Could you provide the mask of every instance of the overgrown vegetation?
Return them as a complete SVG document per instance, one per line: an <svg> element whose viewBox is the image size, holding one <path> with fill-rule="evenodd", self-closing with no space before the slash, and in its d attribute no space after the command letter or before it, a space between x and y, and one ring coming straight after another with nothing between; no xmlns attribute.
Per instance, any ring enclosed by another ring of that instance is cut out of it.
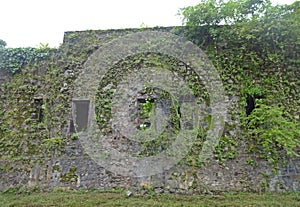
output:
<svg viewBox="0 0 300 207"><path fill-rule="evenodd" d="M136 99L132 100L128 100L131 106L138 104L139 106L130 109L131 121L136 124L136 126L140 133L146 132L142 135L137 132L137 136L147 137L146 141L141 142L141 149L138 155L151 156L158 154L169 147L173 140L175 135L179 133L180 129L180 108L177 100L167 91L153 87L147 87L138 92L138 97L144 97L144 100L140 104ZM125 76L135 72L144 68L154 68L158 67L165 68L177 74L186 82L193 92L199 102L209 103L209 99L207 96L207 92L203 83L194 70L189 67L184 63L172 57L165 55L151 53L149 54L138 54L120 61L104 76L99 87L99 90L96 99L96 111L97 117L96 119L99 127L104 135L111 136L114 134L114 129L111 128L112 111L111 106L114 93L118 85ZM164 105L164 110L167 110L168 123L162 124L162 130L159 135L155 139L147 134L147 130L151 124L155 124L155 116L154 109L159 104ZM134 109L139 108L139 110Z"/></svg>
<svg viewBox="0 0 300 207"><path fill-rule="evenodd" d="M3 70L12 73L17 73L26 66L31 66L39 61L41 61L45 60L51 56L51 51L52 53L55 49L51 48L47 45L42 45L41 43L41 47L37 48L30 48L32 47L24 48L5 48L6 44L4 40L0 40L0 70Z"/></svg>
<svg viewBox="0 0 300 207"><path fill-rule="evenodd" d="M54 53L54 49L46 48L42 49L46 55L43 60L33 59L28 60L25 54L25 62L29 61L31 65L21 66L21 62L16 63L14 69L9 72L16 72L10 81L2 86L0 105L2 115L0 119L0 151L1 159L9 161L16 159L30 163L29 157L33 155L37 158L45 156L49 156L50 153L63 151L63 147L66 139L66 136L63 131L66 124L65 116L69 113L70 101L70 95L67 90L69 81L61 71L59 64L59 60L56 53ZM26 54L31 51L41 51L37 49L32 50L27 48L23 48ZM12 59L13 64L17 60L22 60L17 57ZM10 64L10 61L6 60L6 64ZM20 51L18 48L16 51Z"/></svg>
<svg viewBox="0 0 300 207"><path fill-rule="evenodd" d="M235 159L239 153L239 143L246 143L246 151L268 162L276 169L291 157L297 156L300 142L300 121L299 116L300 106L299 79L300 57L300 6L299 1L291 5L272 6L268 0L248 0L244 1L232 0L227 1L207 0L194 7L188 7L181 10L186 27L172 30L186 37L204 49L218 70L229 98L239 97L238 104L229 109L231 120L225 124L225 131L215 151L215 157L222 164L231 159ZM92 31L85 36L81 36L76 33L71 33L65 37L71 45L60 48L58 52L46 46L39 48L5 48L5 42L0 40L0 69L14 74L11 81L2 87L0 103L0 159L10 162L24 160L32 167L30 156L53 156L64 151L64 146L68 139L66 129L70 109L72 85L87 57L102 44L100 36L105 36L105 42L118 36L117 32L111 35L103 34L99 35ZM199 102L209 105L209 98L202 81L191 67L171 57L161 56L161 54L139 54L117 62L103 78L99 87L96 102L96 119L101 131L105 135L111 133L112 103L114 92L121 79L133 69L140 69L144 67L165 67L183 77ZM169 128L156 139L142 143L141 156L152 156L166 149L171 142L170 136L179 132L180 126L179 104L168 95L164 100L173 101L170 105ZM199 128L197 139L183 162L193 167L201 167L202 163L198 156L201 151L207 129ZM160 100L152 100L150 91L146 91L145 103L141 103L141 109L137 115L143 122L139 123L140 131L145 132L153 109ZM68 183L77 181L76 168L71 168L61 179ZM210 124L212 118L208 116L203 120ZM9 168L8 164L1 167L4 169ZM254 160L249 159L249 164L253 164ZM237 133L229 133L236 129ZM236 124L237 119L240 124Z"/></svg>
<svg viewBox="0 0 300 207"><path fill-rule="evenodd" d="M260 152L260 157L272 162L270 163L277 167L278 161L282 161L286 160L288 156L300 156L296 150L300 143L299 136L300 138L300 129L299 124L295 120L290 117L290 114L284 112L282 107L273 106L269 106L262 103L257 103L257 107L250 115L245 118L244 123L246 125L247 131L254 142L250 144L249 151L254 152Z"/></svg>
<svg viewBox="0 0 300 207"><path fill-rule="evenodd" d="M239 117L241 122L244 139L225 134L216 150L217 157L222 158L224 153L233 155L236 148L231 144L240 141L248 142L248 150L267 160L274 166L291 156L295 156L300 139L299 132L299 97L299 75L300 63L299 59L300 43L300 4L298 0L291 5L279 5L273 6L269 0L249 0L245 1L233 0L228 1L218 0L207 0L195 6L186 7L181 10L184 24L188 26L185 30L185 36L203 48L212 60L219 71L226 91L229 96L235 95L239 97L240 108ZM248 117L246 112L247 104L247 98L254 102L252 112ZM204 35L208 37L205 39L198 38ZM232 119L237 118L233 114ZM198 27L203 26L201 31ZM231 158L235 156L227 156Z"/></svg>

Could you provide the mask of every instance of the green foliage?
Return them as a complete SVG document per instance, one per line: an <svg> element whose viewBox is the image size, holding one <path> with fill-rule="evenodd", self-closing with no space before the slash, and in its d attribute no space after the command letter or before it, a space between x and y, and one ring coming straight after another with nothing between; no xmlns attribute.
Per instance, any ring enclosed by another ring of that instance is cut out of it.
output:
<svg viewBox="0 0 300 207"><path fill-rule="evenodd" d="M248 79L248 80L243 81L243 88L241 88L241 93L245 99L246 98L249 96L253 97L256 96L261 96L263 95L263 91L262 87L258 86L260 85L255 85L252 81Z"/></svg>
<svg viewBox="0 0 300 207"><path fill-rule="evenodd" d="M0 48L2 48L6 47L6 42L4 40L0 39Z"/></svg>
<svg viewBox="0 0 300 207"><path fill-rule="evenodd" d="M149 140L141 142L142 146L141 152L138 154L141 155L152 156L167 149L171 144L174 140L174 135L178 134L180 130L180 118L178 102L172 97L170 93L164 90L159 89L155 88L150 88L146 87L141 94L147 94L148 97L146 98L144 103L140 103L140 120L143 124L139 125L138 129L146 130L147 128L146 122L149 121L154 124L154 121L152 115L154 115L153 110L157 103L162 102L169 103L168 109L170 113L169 118L168 124L164 128L162 132L154 139ZM151 98L149 97L156 96L156 99Z"/></svg>
<svg viewBox="0 0 300 207"><path fill-rule="evenodd" d="M31 65L39 61L45 60L46 59L50 57L50 53L54 50L48 47L34 48L5 48L1 46L0 47L0 70L4 70L9 72L14 73L20 72L21 69L25 67L25 65Z"/></svg>
<svg viewBox="0 0 300 207"><path fill-rule="evenodd" d="M259 154L261 158L264 158L276 166L278 164L279 160L286 156L293 156L298 155L296 150L300 143L300 123L292 120L289 114L285 113L282 108L275 106L270 106L263 103L259 103L252 113L247 117L245 119L246 126L248 135L251 139L250 146L251 144L250 150L251 150Z"/></svg>
<svg viewBox="0 0 300 207"><path fill-rule="evenodd" d="M120 192L120 190L110 190L105 191L101 190L72 190L68 191L58 190L50 192L45 192L41 193L37 192L23 192L18 189L11 189L10 191L0 194L1 207L22 206L38 206L42 207L51 206L66 206L79 207L83 206L90 207L96 206L111 207L128 206L137 207L141 206L146 207L158 206L165 207L170 207L187 206L191 207L208 206L221 207L244 206L299 206L299 198L300 192L278 193L226 193L215 195L185 195L171 194L169 193L161 195L134 195L129 197L125 195L125 192Z"/></svg>
<svg viewBox="0 0 300 207"><path fill-rule="evenodd" d="M206 0L195 6L191 6L181 9L180 13L184 16L183 20L187 26L193 26L198 25L196 26L209 25L217 25L221 23L229 24L233 24L237 22L243 22L248 21L253 18L256 18L266 12L266 8L271 5L269 0L247 0L243 1L239 0L231 0L227 1L217 0Z"/></svg>
<svg viewBox="0 0 300 207"><path fill-rule="evenodd" d="M145 103L141 103L140 106L141 104L141 110L140 114L141 118L149 118L150 114L152 110L155 105L155 102L152 102L150 98L146 98L146 99Z"/></svg>
<svg viewBox="0 0 300 207"><path fill-rule="evenodd" d="M190 27L184 28L183 34L203 48L212 60L219 72L226 89L226 93L240 97L240 117L236 117L237 113L232 113L232 119L240 118L249 150L275 164L287 156L296 154L295 146L299 145L299 127L293 118L299 111L299 104L298 81L293 72L299 69L299 6L298 2L288 6L271 6L268 1L220 1L208 0L199 6L182 9L186 24ZM11 83L7 84L0 102L0 154L3 159L10 156L15 158L19 155L29 156L41 153L51 153L62 147L66 142L64 131L66 124L66 118L69 113L72 83L72 78L66 78L63 72L68 69L81 71L82 64L93 51L102 44L100 36L93 32L88 36L83 38L77 33L72 33L66 36L66 40L71 44L70 49L61 54L63 59L63 67L59 65L61 60L55 59L44 64L34 64L38 61L46 60L51 52L47 45L41 45L40 49L28 48L5 49L3 43L0 47L0 70L6 70L16 74ZM114 91L122 78L130 73L132 68L163 67L175 72L184 79L192 90L197 99L209 105L209 96L202 81L192 69L178 60L162 57L157 54L144 54L126 58L115 65L105 76L100 83L98 96L96 102L97 123L103 133L111 133L110 124L112 109L111 105ZM170 127L154 140L142 143L140 155L145 156L155 155L170 146L172 136L180 130L180 117L177 103L173 101L170 110ZM229 128L226 130L215 150L216 157L222 161L235 158L239 149L236 137L227 136ZM202 165L201 160L198 156L201 152L206 130L199 130L197 138L185 160L188 165L198 167ZM252 96L266 94L264 105L259 105L250 116L246 117L243 103L246 95ZM31 115L35 113L34 95L43 95L43 119L40 123ZM141 104L142 111L147 119L155 104L148 100ZM66 182L76 182L76 169L71 169L64 177ZM266 108L275 103L283 103L281 108L276 107ZM44 73L39 74L39 68L45 69ZM29 70L24 70L24 66L30 66ZM198 28L202 25L213 25L211 26ZM248 159L250 165L255 161ZM84 40L84 44L77 43ZM219 26L226 23L228 26Z"/></svg>
<svg viewBox="0 0 300 207"><path fill-rule="evenodd" d="M203 144L206 139L206 135L207 129L199 128L197 130L197 135L196 139L193 144L193 145L185 158L185 162L190 166L201 167L203 163L203 161L199 155L200 155L202 150Z"/></svg>
<svg viewBox="0 0 300 207"><path fill-rule="evenodd" d="M48 60L37 62L30 67L28 65L17 74L13 75L10 82L3 85L3 91L1 91L0 108L1 117L0 120L0 154L2 159L12 160L21 155L25 157L35 155L42 156L46 156L52 153L60 153L65 143L66 136L62 136L66 123L65 115L69 113L69 94L66 89L69 80L65 78L60 67L49 59L54 57L49 53L50 56Z"/></svg>
<svg viewBox="0 0 300 207"><path fill-rule="evenodd" d="M76 183L78 178L78 174L77 176L76 173L77 168L73 166L74 167L70 167L69 172L66 173L61 175L61 178L60 178L62 182L67 183Z"/></svg>
<svg viewBox="0 0 300 207"><path fill-rule="evenodd" d="M180 11L184 24L189 26L183 29L183 34L193 42L204 48L218 70L227 94L231 96L235 95L239 97L240 110L239 114L245 141L251 140L254 142L248 146L248 151L259 152L260 156L275 165L288 157L295 154L295 148L299 142L299 126L295 118L300 109L299 98L299 77L294 77L300 66L299 58L300 44L300 5L299 1L289 5L280 5L272 6L268 0L248 0L244 1L234 0L225 1L221 0L206 0L197 5L184 8ZM237 143L222 138L216 150L218 156L230 158L234 156L230 149ZM250 95L256 103L258 97L263 98L263 104L256 105L254 111L247 117L245 112L246 100ZM280 102L281 107L272 107ZM202 35L207 35L207 39L201 39ZM209 24L209 27L198 27ZM226 154L223 149L229 149Z"/></svg>
<svg viewBox="0 0 300 207"><path fill-rule="evenodd" d="M214 53L222 50L227 53L227 62L232 58L236 59L243 58L244 64L241 68L255 69L263 64L267 65L276 64L285 59L296 61L296 53L299 49L299 34L300 30L299 24L300 20L299 15L299 1L291 5L272 6L268 0L257 0L237 1L239 0L223 1L209 0L203 2L198 5L182 9L181 12L189 34L189 38L195 39L199 39L199 26L204 25L217 25L224 24L228 26L211 27L207 30L214 47ZM224 58L218 54L214 54L215 59ZM235 57L229 56L231 52L234 52Z"/></svg>
<svg viewBox="0 0 300 207"><path fill-rule="evenodd" d="M44 139L42 145L42 147L50 151L51 150L53 150L61 148L62 145L63 147L64 142L63 144L63 139L59 137L54 137L52 138Z"/></svg>
<svg viewBox="0 0 300 207"><path fill-rule="evenodd" d="M230 137L221 137L221 139L219 141L218 147L217 145L214 152L217 158L221 163L228 159L232 159L236 158L237 151L238 146L238 142L234 139Z"/></svg>

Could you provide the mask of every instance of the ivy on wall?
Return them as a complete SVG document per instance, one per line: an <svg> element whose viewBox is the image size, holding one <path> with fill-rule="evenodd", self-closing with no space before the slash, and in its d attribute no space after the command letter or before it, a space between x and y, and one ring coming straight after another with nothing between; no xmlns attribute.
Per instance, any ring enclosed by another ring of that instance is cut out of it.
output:
<svg viewBox="0 0 300 207"><path fill-rule="evenodd" d="M222 19L202 27L187 16L188 27L174 29L173 32L183 35L203 48L211 59L218 70L223 82L228 97L239 97L238 114L233 107L230 112L232 120L238 119L242 125L225 123L225 132L215 150L216 158L222 161L236 158L238 149L238 143L243 142L247 143L248 151L276 165L284 159L297 153L296 148L299 144L299 98L299 79L296 74L300 67L299 56L299 4L285 7L270 7L262 18L242 19L233 16L229 18L230 25L226 26L216 25ZM72 84L87 57L104 42L132 31L101 32L89 31L84 35L77 33L68 33L65 38L66 43L59 49L59 53L51 54L51 50L44 48L37 49L31 48L10 48L0 47L0 70L5 70L15 74L11 82L5 84L0 103L0 154L2 159L13 159L21 155L26 156L36 155L63 150L65 144L68 140L65 129L70 111ZM111 91L102 94L101 88L112 81L115 88L125 71L144 61L150 62L150 66L156 66L157 54L150 54L147 59L143 56L129 59L119 63L110 72L99 87L98 114L97 121L101 129L110 131L108 121L111 117ZM197 156L201 151L202 145L205 140L205 130L199 129L197 140L184 161L189 165L198 167L202 164ZM154 145L161 145L165 148L170 144L164 136L161 140L145 143L143 154L151 156L159 151ZM203 101L209 102L205 92L201 91L201 83L195 83L192 76L185 79L191 80L189 84L193 91ZM35 117L36 109L35 98L42 98L43 119L39 122ZM253 99L254 108L248 116L245 110L248 96ZM242 126L242 134L233 135L228 132ZM178 120L178 116L173 116L174 121L172 126L176 134ZM149 103L145 102L145 111L147 116ZM117 71L118 76L112 76ZM163 58L157 62L163 62Z"/></svg>
<svg viewBox="0 0 300 207"><path fill-rule="evenodd" d="M297 148L300 144L300 126L288 113L284 112L283 107L265 105L264 103L257 103L257 107L250 115L246 117L243 123L248 133L248 137L252 138L253 142L250 143L248 151L253 152L259 152L261 158L267 159L273 166L277 167L278 162L289 156L299 156Z"/></svg>
<svg viewBox="0 0 300 207"><path fill-rule="evenodd" d="M259 1L223 1L207 0L195 6L187 7L181 10L184 22L187 26L183 32L186 37L204 49L218 69L228 96L239 96L239 119L241 123L242 131L241 137L232 136L225 131L224 137L225 143L221 141L216 150L217 157L222 158L227 154L234 155L234 143L239 140L248 143L248 150L275 165L291 156L294 156L300 141L299 132L299 122L300 95L299 90L300 86L299 73L300 64L299 60L300 44L300 5L298 1L291 5L272 6L269 0ZM249 108L247 100L251 100L253 106L251 114L244 109ZM200 38L204 33L208 36L204 40ZM232 120L237 118L232 112ZM204 30L200 30L198 26L203 26ZM228 24L225 26L219 23Z"/></svg>
<svg viewBox="0 0 300 207"><path fill-rule="evenodd" d="M0 48L0 71L3 70L7 72L9 72L13 74L18 72L27 65L29 65L35 63L39 61L45 60L50 57L50 53L56 49L50 49L47 45L43 45L39 48L34 48L30 47L26 48L5 48L5 44L3 44Z"/></svg>
<svg viewBox="0 0 300 207"><path fill-rule="evenodd" d="M34 61L32 65L27 65L13 75L11 81L7 82L2 85L3 89L0 95L0 111L1 115L0 122L0 155L2 160L12 160L16 159L26 161L29 157L34 155L37 158L48 156L52 153L56 154L63 150L63 147L67 137L65 133L65 128L67 124L66 116L69 114L70 102L70 94L67 92L69 80L65 77L57 55L58 53L49 53L47 58L42 61ZM55 51L49 49L48 51Z"/></svg>

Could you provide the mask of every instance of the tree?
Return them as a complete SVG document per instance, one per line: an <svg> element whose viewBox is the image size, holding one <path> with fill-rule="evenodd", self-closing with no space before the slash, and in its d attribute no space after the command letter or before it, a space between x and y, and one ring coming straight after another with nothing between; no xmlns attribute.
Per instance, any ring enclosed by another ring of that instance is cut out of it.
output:
<svg viewBox="0 0 300 207"><path fill-rule="evenodd" d="M0 48L2 48L6 47L7 44L6 43L4 40L0 39Z"/></svg>
<svg viewBox="0 0 300 207"><path fill-rule="evenodd" d="M183 16L184 25L185 24L188 26L216 25L223 24L233 24L237 22L244 22L260 16L265 13L267 9L271 7L271 4L269 0L248 0L244 1L238 0L231 0L227 1L221 0L206 0L195 6L186 7L180 10L180 12Z"/></svg>
<svg viewBox="0 0 300 207"><path fill-rule="evenodd" d="M220 45L225 45L240 50L241 54L245 51L248 55L244 54L245 59L251 52L251 61L259 56L264 63L267 59L270 64L284 61L289 64L293 61L293 64L299 64L298 56L300 45L300 2L297 1L290 5L279 5L273 6L269 0L206 0L195 6L190 6L180 10L183 20L184 25L189 26L188 36L193 40L199 38L197 33L193 34L193 32L198 30L193 28L206 25L210 26L209 29L210 40L214 43L217 50ZM224 27L215 27L221 25L228 25Z"/></svg>

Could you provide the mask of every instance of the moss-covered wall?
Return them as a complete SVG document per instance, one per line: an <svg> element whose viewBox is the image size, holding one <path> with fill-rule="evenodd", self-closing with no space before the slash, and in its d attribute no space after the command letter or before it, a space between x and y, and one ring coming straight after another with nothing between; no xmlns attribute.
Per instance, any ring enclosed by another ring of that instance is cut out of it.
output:
<svg viewBox="0 0 300 207"><path fill-rule="evenodd" d="M299 65L263 62L256 55L241 57L238 62L236 58L240 53L236 50L230 49L230 41L215 43L207 28L198 28L198 39L190 38L204 50L213 63L221 79L225 89L224 104L228 108L224 117L224 130L208 162L204 162L199 158L206 136L207 128L211 128L210 103L211 99L205 89L205 80L198 79L193 66L173 57L160 54L137 54L115 62L113 67L105 73L99 85L95 110L97 115L96 120L102 134L107 137L106 143L121 151L134 153L138 148L141 152L140 156L150 157L170 146L172 136L180 131L180 119L178 107L181 101L166 108L158 108L159 103L167 102L173 99L164 90L144 88L145 91L125 89L124 93L134 92L145 101L140 101L137 116L143 120L151 119L150 113L153 107L168 114L172 119L167 126L168 131L153 141L138 145L126 140L126 135L116 133L114 124L119 124L118 119L114 118L113 104L120 107L123 100L118 104L114 98L114 93L122 83L123 77L131 81L135 80L134 74L146 68L165 68L173 73L179 74L191 89L206 113L202 114L202 128L197 127L197 137L186 156L173 167L155 175L143 177L128 176L108 169L91 157L78 135L72 132L73 125L76 118L72 116L72 102L77 79L85 69L87 63L96 51L101 54L101 48L105 48L107 44L127 34L144 31L159 31L175 33L188 38L184 28L160 28L96 31L66 32L63 45L47 59L25 68L2 86L0 112L0 157L0 191L11 188L74 189L110 189L114 188L133 189L145 192L197 193L223 191L300 190L300 160L293 154L299 145L299 133L296 129L299 125L300 94ZM256 129L260 129L259 121L264 118L267 122L264 130L272 133L273 128L267 128L273 124L281 134L287 127L292 134L282 137L283 141L270 138L260 131L252 130L252 126L257 124ZM253 101L258 109L264 109L247 116L246 109ZM257 136L270 140L269 144ZM98 66L100 71L104 69ZM163 97L160 101L157 97ZM139 126L145 122L139 122ZM98 64L96 60L94 67Z"/></svg>
<svg viewBox="0 0 300 207"><path fill-rule="evenodd" d="M6 71L2 71L1 69L0 74L0 85L1 85L7 81L9 81L9 79L11 76L11 74Z"/></svg>

